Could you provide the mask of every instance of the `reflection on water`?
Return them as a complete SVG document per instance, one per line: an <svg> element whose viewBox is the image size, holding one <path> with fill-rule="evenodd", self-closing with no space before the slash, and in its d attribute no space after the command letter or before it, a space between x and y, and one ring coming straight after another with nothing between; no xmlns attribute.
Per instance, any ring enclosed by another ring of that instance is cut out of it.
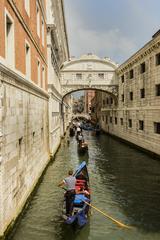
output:
<svg viewBox="0 0 160 240"><path fill-rule="evenodd" d="M71 140L69 146L64 140L54 162L51 163L28 209L19 223L17 228L10 238L14 240L77 240L117 240L121 239L132 240L156 240L160 239L160 190L160 162L153 159L145 154L118 141L106 135L94 136L89 132L85 132L85 137L89 144L89 149L88 154L78 154L77 149L77 143L74 137ZM57 187L57 183L65 176L70 167L76 168L79 163L84 160L87 162L89 171L92 191L92 204L99 208L117 220L134 227L131 231L123 228L119 228L114 222L106 218L94 210L92 212L89 223L81 230L75 230L63 223L61 216L61 211L63 196L63 191Z"/></svg>

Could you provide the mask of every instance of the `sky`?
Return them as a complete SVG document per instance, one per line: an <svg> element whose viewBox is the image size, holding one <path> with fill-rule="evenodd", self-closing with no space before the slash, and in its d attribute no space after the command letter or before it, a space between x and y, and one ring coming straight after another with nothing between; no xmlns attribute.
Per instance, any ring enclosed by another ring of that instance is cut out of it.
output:
<svg viewBox="0 0 160 240"><path fill-rule="evenodd" d="M69 45L70 52L70 56L80 57L82 54L92 53L102 58L107 57L120 64L127 60L129 57L151 40L154 33L160 29L160 0L64 0L66 21Z"/></svg>

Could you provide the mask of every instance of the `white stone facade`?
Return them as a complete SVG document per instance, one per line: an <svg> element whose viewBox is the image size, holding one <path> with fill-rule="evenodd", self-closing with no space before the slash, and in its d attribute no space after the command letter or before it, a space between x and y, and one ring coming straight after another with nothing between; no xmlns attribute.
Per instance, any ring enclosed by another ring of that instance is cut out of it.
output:
<svg viewBox="0 0 160 240"><path fill-rule="evenodd" d="M15 35L15 46L12 48L15 55L15 64L11 67L8 63L5 54L4 45L6 35L0 30L0 34L3 38L0 37L0 132L0 237L3 236L7 229L12 225L24 206L28 198L36 185L46 166L50 159L56 152L60 143L61 137L64 133L68 125L70 116L68 109L69 109L68 100L65 99L64 105L62 99L60 77L60 68L63 62L68 60L69 53L63 8L63 1L59 0L36 1L34 0L30 16L27 13L24 4L19 2L7 1L0 5L0 20L7 4L9 3L13 9L12 15L14 20L8 12L9 19L13 19L12 28ZM9 23L4 20L2 26L9 29ZM63 105L64 111L64 117L61 110ZM18 36L17 34L18 30L22 33ZM11 39L14 40L14 33ZM9 59L13 59L12 54ZM2 9L3 4L6 4Z"/></svg>
<svg viewBox="0 0 160 240"><path fill-rule="evenodd" d="M77 90L90 89L100 89L105 90L112 93L116 93L117 92L118 80L116 79L115 70L117 67L117 65L109 59L101 59L96 56L92 54L87 54L89 55L84 55L79 58L81 59L76 59L74 58L69 61L64 63L61 73L61 77L62 91L63 96L69 93Z"/></svg>
<svg viewBox="0 0 160 240"><path fill-rule="evenodd" d="M0 235L2 235L6 229L15 219L22 209L28 197L31 193L49 160L48 135L48 94L43 90L38 87L32 82L28 82L23 78L19 76L12 71L1 65L0 66L0 129L0 186L0 210L1 214L0 221Z"/></svg>
<svg viewBox="0 0 160 240"><path fill-rule="evenodd" d="M54 156L55 152L56 152L61 140L61 138L65 132L68 125L68 115L66 112L68 107L69 107L67 102L64 103L62 100L62 93L60 79L60 69L63 62L68 60L69 56L68 44L67 39L65 24L64 14L63 9L63 2L59 0L48 0L47 3L47 42L48 64L48 90L50 98L49 99L49 134L50 156Z"/></svg>
<svg viewBox="0 0 160 240"><path fill-rule="evenodd" d="M107 98L111 97L103 94L99 97L101 104L99 112L100 119L102 127L105 131L109 133L119 137L140 147L157 155L160 155L160 83L160 34L154 36L152 40L136 53L129 59L119 67L116 71L119 81L118 105L114 100L111 105L110 101L107 104Z"/></svg>

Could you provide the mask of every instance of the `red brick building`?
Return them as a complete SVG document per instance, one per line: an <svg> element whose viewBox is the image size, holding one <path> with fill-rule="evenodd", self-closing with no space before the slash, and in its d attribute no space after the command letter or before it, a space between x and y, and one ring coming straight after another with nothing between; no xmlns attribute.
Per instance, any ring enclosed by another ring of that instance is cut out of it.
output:
<svg viewBox="0 0 160 240"><path fill-rule="evenodd" d="M0 30L0 63L2 63L6 66L15 71L18 71L25 78L32 81L40 87L46 89L47 87L46 80L47 82L47 67L46 36L46 0L41 1L31 0L33 1L25 0L14 0L16 1L8 0L0 0L0 21L1 25Z"/></svg>

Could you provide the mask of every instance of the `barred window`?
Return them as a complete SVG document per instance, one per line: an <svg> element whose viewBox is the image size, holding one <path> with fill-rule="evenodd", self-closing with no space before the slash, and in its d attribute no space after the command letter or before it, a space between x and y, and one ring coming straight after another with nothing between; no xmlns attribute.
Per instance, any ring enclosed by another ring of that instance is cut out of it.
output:
<svg viewBox="0 0 160 240"><path fill-rule="evenodd" d="M140 72L141 74L145 72L146 70L146 66L144 61L140 66Z"/></svg>
<svg viewBox="0 0 160 240"><path fill-rule="evenodd" d="M123 118L120 118L121 125L123 125Z"/></svg>
<svg viewBox="0 0 160 240"><path fill-rule="evenodd" d="M156 55L156 65L160 65L160 53L159 53L157 54Z"/></svg>
<svg viewBox="0 0 160 240"><path fill-rule="evenodd" d="M131 102L133 99L133 92L130 92L129 95Z"/></svg>
<svg viewBox="0 0 160 240"><path fill-rule="evenodd" d="M82 74L81 73L77 73L76 76L76 78L80 80L81 78L82 80Z"/></svg>
<svg viewBox="0 0 160 240"><path fill-rule="evenodd" d="M140 90L140 96L141 98L145 98L145 89L143 88L141 89Z"/></svg>
<svg viewBox="0 0 160 240"><path fill-rule="evenodd" d="M98 76L99 78L104 79L104 73L99 73Z"/></svg>
<svg viewBox="0 0 160 240"><path fill-rule="evenodd" d="M160 122L154 122L154 133L159 134L160 134Z"/></svg>
<svg viewBox="0 0 160 240"><path fill-rule="evenodd" d="M144 130L144 121L143 120L139 120L139 130Z"/></svg>
<svg viewBox="0 0 160 240"><path fill-rule="evenodd" d="M129 72L129 76L131 80L134 76L134 72L132 68Z"/></svg>
<svg viewBox="0 0 160 240"><path fill-rule="evenodd" d="M156 96L160 96L160 84L159 84L155 85L156 90L155 88L156 94Z"/></svg>
<svg viewBox="0 0 160 240"><path fill-rule="evenodd" d="M130 119L129 118L128 123L129 128L132 128L132 119Z"/></svg>

